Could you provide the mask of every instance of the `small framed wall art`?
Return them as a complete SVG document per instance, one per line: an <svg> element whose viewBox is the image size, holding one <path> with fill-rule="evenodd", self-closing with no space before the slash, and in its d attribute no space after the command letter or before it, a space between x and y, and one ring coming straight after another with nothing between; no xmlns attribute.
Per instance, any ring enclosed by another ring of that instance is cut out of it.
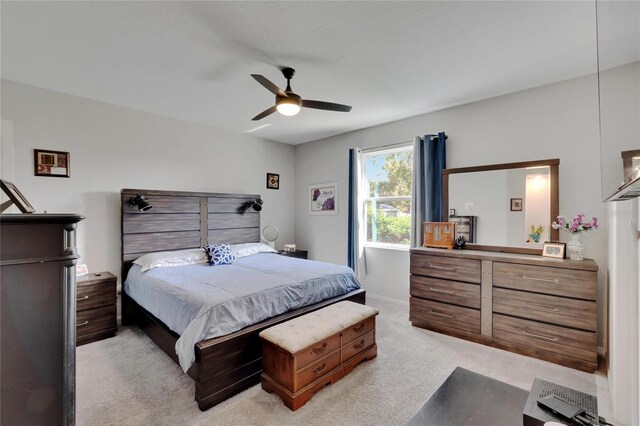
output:
<svg viewBox="0 0 640 426"><path fill-rule="evenodd" d="M511 198L510 201L510 211L522 211L523 209L523 205L522 207L523 202L522 198Z"/></svg>
<svg viewBox="0 0 640 426"><path fill-rule="evenodd" d="M266 178L266 188L269 189L274 189L278 190L279 188L279 174L271 173L267 173Z"/></svg>
<svg viewBox="0 0 640 426"><path fill-rule="evenodd" d="M337 194L337 182L328 183L309 185L309 214L313 215L338 214Z"/></svg>
<svg viewBox="0 0 640 426"><path fill-rule="evenodd" d="M558 243L560 242L555 243L545 242L543 246L543 250L542 255L544 257L563 259L565 258L566 248L566 243Z"/></svg>
<svg viewBox="0 0 640 426"><path fill-rule="evenodd" d="M50 150L34 149L34 170L35 176L60 177L70 178L70 156L69 152L54 151Z"/></svg>

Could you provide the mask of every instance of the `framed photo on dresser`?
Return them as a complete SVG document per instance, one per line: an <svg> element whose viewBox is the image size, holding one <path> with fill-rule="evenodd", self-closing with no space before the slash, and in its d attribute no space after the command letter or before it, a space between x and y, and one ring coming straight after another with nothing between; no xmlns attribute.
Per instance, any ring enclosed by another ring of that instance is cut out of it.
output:
<svg viewBox="0 0 640 426"><path fill-rule="evenodd" d="M552 242L545 242L543 245L543 249L542 256L545 257L564 259L566 251L566 244L558 242L550 243Z"/></svg>

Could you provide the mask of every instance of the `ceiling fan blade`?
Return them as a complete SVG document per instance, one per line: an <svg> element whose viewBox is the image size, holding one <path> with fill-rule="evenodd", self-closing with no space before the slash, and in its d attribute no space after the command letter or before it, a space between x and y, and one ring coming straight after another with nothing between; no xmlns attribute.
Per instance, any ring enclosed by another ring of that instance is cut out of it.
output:
<svg viewBox="0 0 640 426"><path fill-rule="evenodd" d="M257 74L251 74L252 77L263 86L272 93L277 96L284 97L288 97L286 93L280 89L280 88L265 77L261 75Z"/></svg>
<svg viewBox="0 0 640 426"><path fill-rule="evenodd" d="M257 121L270 115L276 111L277 109L277 107L276 106L272 106L254 117L253 119L252 117L252 121Z"/></svg>
<svg viewBox="0 0 640 426"><path fill-rule="evenodd" d="M351 106L333 103L313 100L308 100L304 99L300 101L302 107L333 111L343 112L347 112L351 111L352 107Z"/></svg>

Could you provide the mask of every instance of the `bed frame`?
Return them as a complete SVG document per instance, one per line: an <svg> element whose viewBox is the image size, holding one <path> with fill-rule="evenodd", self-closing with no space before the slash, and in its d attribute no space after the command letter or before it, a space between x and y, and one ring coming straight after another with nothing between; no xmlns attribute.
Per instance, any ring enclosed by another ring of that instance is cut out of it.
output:
<svg viewBox="0 0 640 426"><path fill-rule="evenodd" d="M260 241L260 213L250 210L244 213L241 207L246 201L260 197L254 194L230 194L129 189L123 189L121 193L122 279L123 283L134 260L146 253L202 247L208 243L229 243L234 244ZM195 362L187 372L195 381L195 400L203 411L260 382L260 374L262 370L262 347L258 332L274 325L343 300L365 303L365 290L359 289L341 296L285 313L225 336L201 341L195 345ZM158 319L139 305L125 293L123 285L122 298L122 325L137 324L173 361L178 362L175 346L178 336ZM136 194L142 194L154 208L141 213L134 207L127 205L127 201Z"/></svg>

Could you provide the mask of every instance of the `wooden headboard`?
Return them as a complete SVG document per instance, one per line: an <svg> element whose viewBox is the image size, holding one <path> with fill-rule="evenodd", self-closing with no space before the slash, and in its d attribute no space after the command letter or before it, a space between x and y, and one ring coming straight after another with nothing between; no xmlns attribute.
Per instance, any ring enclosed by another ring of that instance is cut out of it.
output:
<svg viewBox="0 0 640 426"><path fill-rule="evenodd" d="M260 213L250 209L245 213L241 207L246 201L261 197L255 194L235 194L171 191L136 189L122 189L121 194L121 237L122 283L124 281L133 261L146 253L202 247L209 243L229 243L234 244L260 241ZM136 194L141 194L154 207L144 212L139 212L137 208L127 205L127 201Z"/></svg>

